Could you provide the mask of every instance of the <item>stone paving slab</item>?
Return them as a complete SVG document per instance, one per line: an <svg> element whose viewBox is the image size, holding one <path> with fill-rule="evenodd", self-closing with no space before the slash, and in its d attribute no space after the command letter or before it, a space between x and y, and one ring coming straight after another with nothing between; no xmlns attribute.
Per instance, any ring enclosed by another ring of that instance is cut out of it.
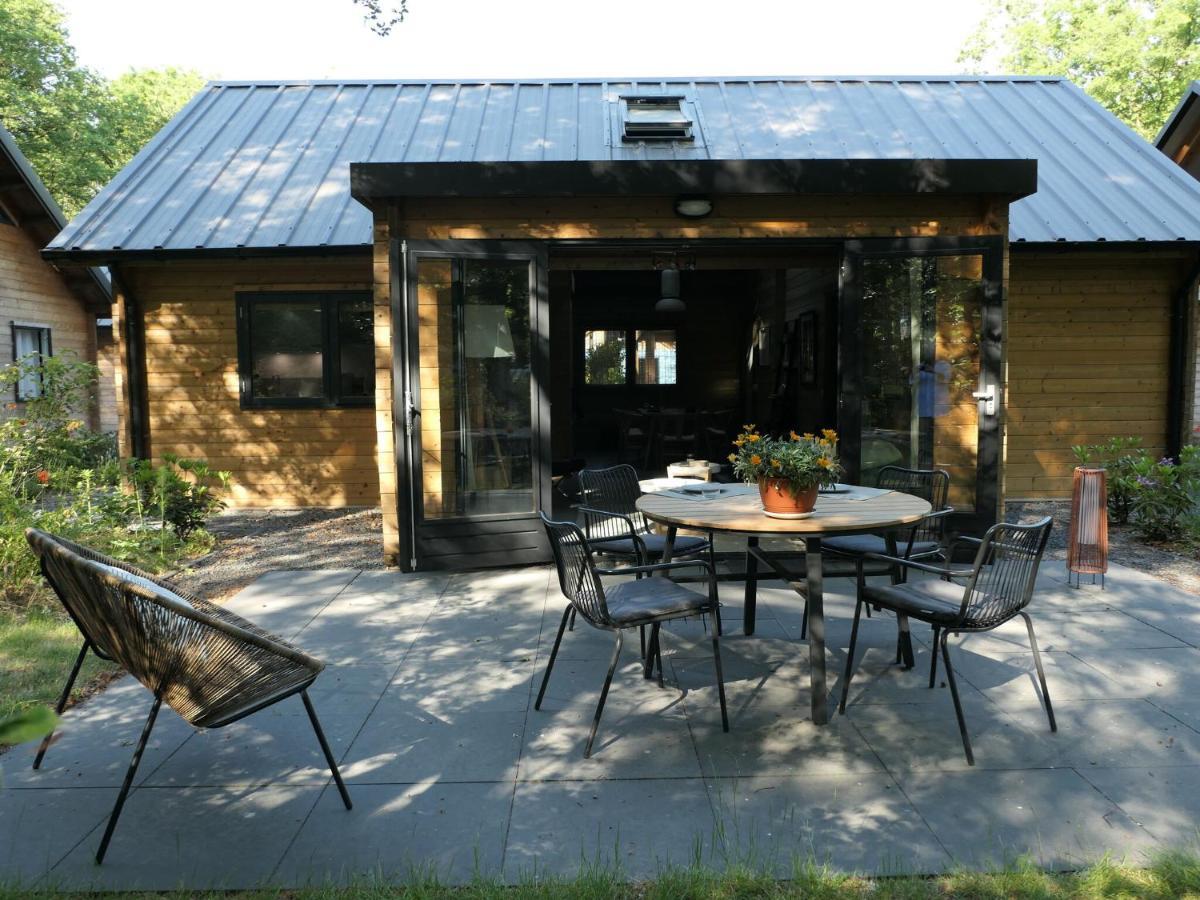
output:
<svg viewBox="0 0 1200 900"><path fill-rule="evenodd" d="M301 703L293 699L221 730L198 732L164 709L103 868L91 860L150 703L149 692L128 677L68 713L41 772L29 769L33 747L4 755L5 790L0 791L0 884L139 889L293 886L378 876L401 879L418 872L460 882L478 873L514 880L535 872L573 873L591 865L616 865L629 877L652 875L664 865L755 863L786 876L797 858L868 873L937 872L954 865L989 866L1023 856L1049 867L1077 866L1109 851L1137 862L1155 847L1200 843L1200 607L1194 595L1115 566L1105 587L1069 588L1057 562L1039 574L1034 616L1059 728L1050 732L1023 625L953 641L951 651L978 765L966 766L942 663L929 689L930 630L914 626L915 669L895 665L896 623L888 614L862 620L847 712L820 729L810 721L808 645L799 642L804 601L778 582L761 582L756 635L743 635L742 584L721 584L725 636L721 641L731 732L721 731L709 620L663 626L664 688L642 677L636 633L628 634L591 760L582 756L614 637L581 621L566 635L541 710L532 709L565 604L549 567L447 574L339 571L269 573L231 601L231 608L326 659L328 667L309 691L356 803L349 813L341 807ZM840 695L854 601L849 581L829 583L826 663L831 711Z"/></svg>

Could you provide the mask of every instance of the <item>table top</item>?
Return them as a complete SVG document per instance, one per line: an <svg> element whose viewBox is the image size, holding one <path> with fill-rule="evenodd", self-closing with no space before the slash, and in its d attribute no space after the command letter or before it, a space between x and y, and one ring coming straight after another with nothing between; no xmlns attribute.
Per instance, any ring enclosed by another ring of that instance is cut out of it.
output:
<svg viewBox="0 0 1200 900"><path fill-rule="evenodd" d="M803 519L780 519L767 516L763 511L757 485L728 485L735 493L712 500L689 500L658 493L647 493L638 499L637 507L649 520L668 525L719 532L760 535L807 536L860 533L911 524L931 513L931 504L915 496L895 491L862 500L851 500L838 495L819 495L813 516Z"/></svg>

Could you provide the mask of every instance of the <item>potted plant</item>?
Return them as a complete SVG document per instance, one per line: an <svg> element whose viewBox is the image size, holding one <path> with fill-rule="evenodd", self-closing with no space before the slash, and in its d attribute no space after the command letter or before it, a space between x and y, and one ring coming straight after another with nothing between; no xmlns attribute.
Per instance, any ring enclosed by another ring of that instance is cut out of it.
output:
<svg viewBox="0 0 1200 900"><path fill-rule="evenodd" d="M778 517L801 518L812 514L820 486L836 483L841 473L837 455L837 432L828 428L819 435L790 433L786 438L763 436L751 425L746 425L734 441L734 452L728 456L735 474L749 484L757 483L766 515Z"/></svg>

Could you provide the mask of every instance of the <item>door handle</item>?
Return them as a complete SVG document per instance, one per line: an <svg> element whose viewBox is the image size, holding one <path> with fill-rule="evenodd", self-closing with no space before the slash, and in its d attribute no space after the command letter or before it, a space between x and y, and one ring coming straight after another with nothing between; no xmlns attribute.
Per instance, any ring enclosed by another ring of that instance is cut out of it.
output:
<svg viewBox="0 0 1200 900"><path fill-rule="evenodd" d="M421 415L421 410L415 406L411 391L405 391L405 423L406 433L412 434L414 429L415 419Z"/></svg>
<svg viewBox="0 0 1200 900"><path fill-rule="evenodd" d="M976 401L984 403L983 414L991 416L996 415L996 393L994 385L989 385L982 390L973 392L972 396Z"/></svg>

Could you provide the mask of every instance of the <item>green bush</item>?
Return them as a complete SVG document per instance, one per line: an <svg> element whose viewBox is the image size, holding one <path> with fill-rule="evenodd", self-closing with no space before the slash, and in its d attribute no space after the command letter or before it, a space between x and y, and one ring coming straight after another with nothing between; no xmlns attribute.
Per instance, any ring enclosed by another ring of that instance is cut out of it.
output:
<svg viewBox="0 0 1200 900"><path fill-rule="evenodd" d="M160 521L171 526L178 537L185 540L195 531L203 526L209 517L224 508L225 503L214 491L212 482L217 481L222 489L228 487L230 472L212 471L205 461L181 458L172 454L164 454L162 465L156 466L148 461L138 460L132 463L129 470L140 495L151 510L157 513Z"/></svg>
<svg viewBox="0 0 1200 900"><path fill-rule="evenodd" d="M1111 519L1118 524L1127 524L1133 511L1134 498L1138 491L1139 468L1150 459L1141 445L1141 439L1136 437L1115 437L1106 443L1087 446L1074 446L1072 450L1081 465L1099 465L1106 469L1108 504Z"/></svg>

